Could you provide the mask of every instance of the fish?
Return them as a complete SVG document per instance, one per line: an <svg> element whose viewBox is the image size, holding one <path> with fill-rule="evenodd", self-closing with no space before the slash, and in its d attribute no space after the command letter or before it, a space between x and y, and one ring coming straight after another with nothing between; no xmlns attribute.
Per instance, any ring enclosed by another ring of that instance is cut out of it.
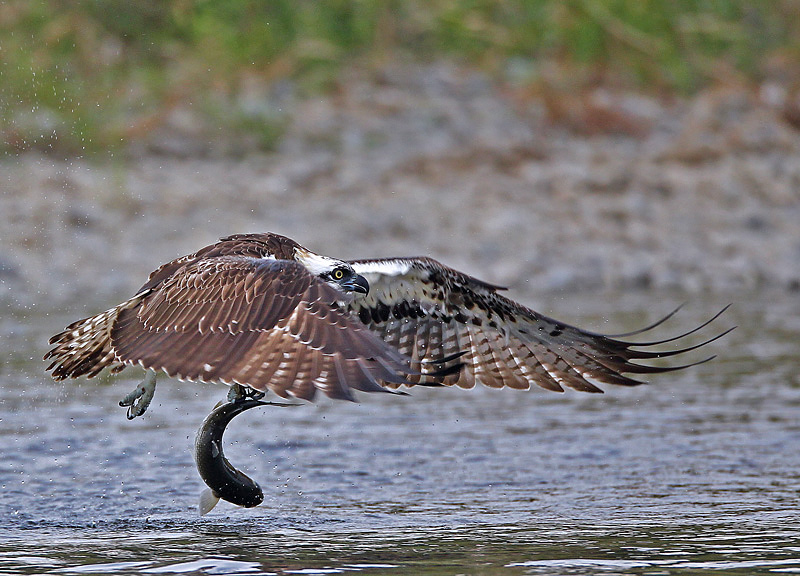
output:
<svg viewBox="0 0 800 576"><path fill-rule="evenodd" d="M194 456L198 472L208 488L201 493L198 508L201 516L211 511L221 499L242 507L249 508L257 506L263 502L264 494L258 483L232 465L224 455L222 442L224 431L233 418L247 410L260 406L275 405L275 403L248 398L220 404L206 417L196 435Z"/></svg>

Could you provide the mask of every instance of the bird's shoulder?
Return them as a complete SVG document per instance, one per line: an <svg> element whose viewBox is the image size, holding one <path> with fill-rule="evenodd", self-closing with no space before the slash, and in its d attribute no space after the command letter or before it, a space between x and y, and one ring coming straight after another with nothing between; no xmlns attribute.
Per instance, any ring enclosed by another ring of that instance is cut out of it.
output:
<svg viewBox="0 0 800 576"><path fill-rule="evenodd" d="M232 257L260 259L269 258L279 260L294 260L294 253L299 244L287 237L272 233L249 233L228 236L193 253L175 259L160 266L150 274L146 283L140 288L138 293L153 290L180 271L184 271L186 267L201 262L222 257Z"/></svg>

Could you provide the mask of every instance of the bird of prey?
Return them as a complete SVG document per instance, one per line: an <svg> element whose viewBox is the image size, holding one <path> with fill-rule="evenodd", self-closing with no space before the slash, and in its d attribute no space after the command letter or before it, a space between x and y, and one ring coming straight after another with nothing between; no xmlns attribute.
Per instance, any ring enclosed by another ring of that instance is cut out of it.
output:
<svg viewBox="0 0 800 576"><path fill-rule="evenodd" d="M146 370L146 379L121 401L131 419L144 413L154 394L157 371L182 380L230 384L229 400L234 401L271 391L280 396L312 400L318 390L332 398L354 400L353 390L376 392L417 385L529 389L532 385L562 393L566 387L585 392L601 393L598 384L633 386L641 383L635 376L682 369L711 359L674 366L652 366L640 361L680 355L710 343L728 331L698 344L662 352L657 347L684 337L710 324L719 314L691 331L671 338L637 343L626 339L657 327L674 313L638 331L612 336L586 331L538 313L501 294L504 289L455 270L427 257L345 261L317 254L286 237L271 233L237 234L159 267L133 297L100 314L73 323L49 341L55 346L46 354L54 379L92 377L108 367L113 373L137 364Z"/></svg>

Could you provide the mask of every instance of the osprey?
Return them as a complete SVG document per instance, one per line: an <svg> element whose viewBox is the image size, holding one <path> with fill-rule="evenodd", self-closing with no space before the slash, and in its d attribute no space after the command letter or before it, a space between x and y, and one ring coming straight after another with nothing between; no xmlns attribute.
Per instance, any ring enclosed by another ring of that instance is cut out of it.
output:
<svg viewBox="0 0 800 576"><path fill-rule="evenodd" d="M528 389L533 385L561 393L567 387L584 392L602 393L597 384L632 386L642 382L627 375L660 373L692 366L711 359L675 366L653 366L636 362L683 354L712 342L729 331L696 345L662 352L652 348L685 337L712 322L719 314L690 332L672 338L638 343L623 339L658 327L672 314L641 330L613 336L590 332L544 316L500 294L505 289L464 274L426 257L345 261L317 254L286 237L271 233L234 235L159 267L133 297L106 311L73 323L49 341L55 346L45 355L55 380L82 376L93 377L106 367L115 372L137 364L147 371L144 382L121 401L131 419L144 413L153 397L158 370L181 380L228 383L231 401L262 396L268 390L280 396L312 400L318 390L332 398L354 400L353 390L376 392L416 385L472 387L477 384L498 388Z"/></svg>

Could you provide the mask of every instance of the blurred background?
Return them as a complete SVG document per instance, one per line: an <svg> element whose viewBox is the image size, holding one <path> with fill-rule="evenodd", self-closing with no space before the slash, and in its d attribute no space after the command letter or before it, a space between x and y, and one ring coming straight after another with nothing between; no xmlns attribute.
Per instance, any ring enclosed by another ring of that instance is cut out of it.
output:
<svg viewBox="0 0 800 576"><path fill-rule="evenodd" d="M109 303L139 286L144 276L160 263L232 233L267 230L284 233L311 248L344 258L384 255L431 255L489 280L536 293L654 288L694 292L800 288L800 1L688 0L669 2L623 0L411 1L120 1L9 1L0 4L0 213L2 297L26 306L42 300L72 302L89 288L97 300Z"/></svg>
<svg viewBox="0 0 800 576"><path fill-rule="evenodd" d="M614 573L799 570L797 500L800 476L800 403L800 0L409 0L83 0L0 0L0 345L0 515L10 536L0 543L0 573L79 573L243 573L334 573L333 569L424 574L484 574ZM427 255L492 283L509 286L511 296L543 313L592 330L617 333L648 325L682 302L689 304L653 337L690 331L731 301L734 305L710 328L665 348L698 342L736 324L740 328L691 357L718 356L713 362L653 379L653 385L595 395L493 390L413 390L413 396L361 395L361 404L320 402L294 410L253 412L237 419L226 438L230 459L261 482L268 500L253 511L223 505L201 519L194 508L201 485L191 458L194 432L225 390L164 380L146 417L128 422L117 401L139 381L138 370L54 384L41 361L49 337L71 322L128 299L158 265L232 233L281 232L315 251L342 258Z"/></svg>

